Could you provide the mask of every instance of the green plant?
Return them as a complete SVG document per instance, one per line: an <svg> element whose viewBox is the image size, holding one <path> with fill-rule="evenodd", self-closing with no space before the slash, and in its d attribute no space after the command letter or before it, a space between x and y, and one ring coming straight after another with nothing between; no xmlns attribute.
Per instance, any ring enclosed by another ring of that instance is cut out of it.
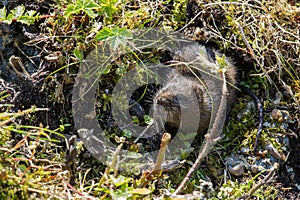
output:
<svg viewBox="0 0 300 200"><path fill-rule="evenodd" d="M55 186L62 185L63 181L67 179L67 174L60 174L56 173L64 171L58 163L63 161L61 156L57 150L58 146L57 145L58 140L52 138L52 135L65 137L57 131L63 131L65 125L61 125L57 130L50 130L46 127L37 127L28 125L16 124L16 119L26 115L30 117L35 111L44 111L48 109L42 109L33 107L24 111L12 112L5 111L0 113L0 199L24 199L39 198L44 199L48 194L44 191L49 191ZM61 189L56 189L51 191L59 195ZM20 139L16 139L16 137L12 137L14 134L21 135ZM1 99L5 99L6 95L0 98ZM4 106L0 103L0 107Z"/></svg>
<svg viewBox="0 0 300 200"><path fill-rule="evenodd" d="M0 113L0 131L4 136L6 132L7 133L13 132L31 137L35 138L35 134L31 134L30 129L38 131L41 133L49 132L48 133L57 135L61 137L65 137L63 135L57 132L57 131L61 129L62 127L58 129L53 131L46 128L33 126L23 125L19 125L12 123L16 118L33 113L37 111L46 111L49 109L44 109L32 107L32 108L23 111L19 111L16 113L12 113L6 112ZM44 136L43 140L54 141L47 134L41 134Z"/></svg>
<svg viewBox="0 0 300 200"><path fill-rule="evenodd" d="M107 18L111 20L113 16L114 13L118 10L116 6L114 5L119 1L117 0L101 0L102 4L101 2L101 9L100 14L105 14Z"/></svg>
<svg viewBox="0 0 300 200"><path fill-rule="evenodd" d="M98 15L96 11L101 9L99 8L101 8L99 4L98 4L92 0L78 0L72 4L68 5L64 13L64 16L68 18L75 14L80 14L84 13L88 15L90 18L94 19Z"/></svg>
<svg viewBox="0 0 300 200"><path fill-rule="evenodd" d="M115 6L115 5L117 1L115 0L104 1L100 1L100 4L97 3L93 0L77 0L72 4L68 5L64 13L67 18L73 16L71 15L80 14L87 14L90 18L94 19L95 18L99 15L106 15L107 18L112 19L113 13L117 11L117 9Z"/></svg>
<svg viewBox="0 0 300 200"><path fill-rule="evenodd" d="M114 52L118 47L123 46L125 46L128 40L132 38L132 36L130 32L125 28L120 28L116 27L112 28L107 28L105 27L97 33L96 38L99 41L109 41L109 43L113 48Z"/></svg>
<svg viewBox="0 0 300 200"><path fill-rule="evenodd" d="M7 10L4 6L1 10L0 8L0 22L10 24L15 21L23 24L30 25L34 23L39 20L39 13L33 10L27 10L25 13L25 9L24 5L20 5L11 10L9 14L7 16Z"/></svg>
<svg viewBox="0 0 300 200"><path fill-rule="evenodd" d="M176 30L179 26L180 27L185 24L186 14L187 1L183 0L176 0L173 2L172 19L172 25Z"/></svg>

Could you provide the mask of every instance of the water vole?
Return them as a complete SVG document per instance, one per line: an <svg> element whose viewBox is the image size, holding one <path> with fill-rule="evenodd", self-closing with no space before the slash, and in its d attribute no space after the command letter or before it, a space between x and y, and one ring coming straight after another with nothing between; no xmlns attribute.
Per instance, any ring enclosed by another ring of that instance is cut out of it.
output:
<svg viewBox="0 0 300 200"><path fill-rule="evenodd" d="M173 133L179 131L183 133L198 132L198 133L203 132L208 129L210 122L213 108L216 112L218 107L214 108L212 105L217 106L222 96L223 77L220 69L223 67L226 71L225 76L227 83L226 105L228 111L235 99L235 89L233 86L237 84L236 77L236 70L233 64L227 59L222 57L218 52L197 43L188 43L179 48L180 50L174 52L173 61L170 62L170 66L174 69L169 75L167 83L157 93L154 99L154 116L159 125L158 129L163 129L168 132ZM162 122L166 122L163 124L159 124ZM217 62L217 57L220 60Z"/></svg>

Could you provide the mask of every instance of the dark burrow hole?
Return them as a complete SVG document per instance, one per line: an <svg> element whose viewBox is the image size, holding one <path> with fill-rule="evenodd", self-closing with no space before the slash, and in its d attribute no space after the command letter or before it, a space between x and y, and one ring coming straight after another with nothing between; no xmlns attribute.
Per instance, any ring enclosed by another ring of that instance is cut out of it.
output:
<svg viewBox="0 0 300 200"><path fill-rule="evenodd" d="M154 125L153 125L149 127L151 128L147 129L148 124L146 118L145 120L145 116L149 116L153 118L153 114L151 108L153 108L153 103L155 96L158 91L162 86L163 85L153 83L152 84L148 84L141 86L136 90L133 93L130 98L128 102L129 112L133 120L137 124L140 126L145 128L146 132L143 136L139 138L137 142L142 144L145 151L150 152L158 150L160 146L162 131L158 130L156 130Z"/></svg>

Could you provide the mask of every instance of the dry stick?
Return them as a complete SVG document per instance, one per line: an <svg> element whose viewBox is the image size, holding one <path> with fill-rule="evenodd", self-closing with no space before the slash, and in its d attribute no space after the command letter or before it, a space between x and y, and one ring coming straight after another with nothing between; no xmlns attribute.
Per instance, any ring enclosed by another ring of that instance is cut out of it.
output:
<svg viewBox="0 0 300 200"><path fill-rule="evenodd" d="M196 170L204 157L207 156L207 155L214 145L220 138L219 135L220 135L219 124L223 115L224 111L226 111L226 99L227 91L225 75L225 70L223 70L223 82L222 95L219 108L211 130L205 135L205 142L201 151L200 151L198 156L195 162L187 174L174 193L174 195L178 194L183 188L192 175Z"/></svg>
<svg viewBox="0 0 300 200"><path fill-rule="evenodd" d="M249 53L256 62L256 63L260 63L259 62L257 58L255 53L254 52L254 51L248 41L244 33L243 29L239 23L237 21L236 24L237 25L242 37L245 44L249 52Z"/></svg>
<svg viewBox="0 0 300 200"><path fill-rule="evenodd" d="M123 142L119 144L116 149L114 153L111 165L111 169L115 170L114 171L114 177L118 177L117 176L119 165L119 157L123 144Z"/></svg>
<svg viewBox="0 0 300 200"><path fill-rule="evenodd" d="M147 131L154 123L154 121L152 121L152 122L147 125L147 126L143 131L134 141L134 143L137 143L138 142L140 138L142 138Z"/></svg>
<svg viewBox="0 0 300 200"><path fill-rule="evenodd" d="M152 171L147 175L143 177L142 176L142 180L138 188L141 188L145 186L148 182L149 177L157 175L162 171L162 167L161 166L165 157L165 153L169 143L171 139L171 135L168 133L164 133L161 140L161 144L159 152L157 158L156 163Z"/></svg>
<svg viewBox="0 0 300 200"><path fill-rule="evenodd" d="M161 145L158 155L154 169L153 168L152 175L154 172L154 174L160 171L161 171L161 166L163 162L165 155L166 150L169 143L171 139L171 135L168 133L164 133L161 140Z"/></svg>
<svg viewBox="0 0 300 200"><path fill-rule="evenodd" d="M197 16L198 18L202 12L200 12L196 14L186 25L179 30L175 32L181 33L180 32L182 31L186 28L192 23L196 20Z"/></svg>

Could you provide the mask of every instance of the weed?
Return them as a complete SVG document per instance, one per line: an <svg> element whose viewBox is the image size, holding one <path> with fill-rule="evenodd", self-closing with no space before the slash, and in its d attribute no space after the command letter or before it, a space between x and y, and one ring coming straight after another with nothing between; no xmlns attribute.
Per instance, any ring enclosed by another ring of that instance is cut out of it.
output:
<svg viewBox="0 0 300 200"><path fill-rule="evenodd" d="M90 18L95 19L93 18L97 17L97 13L96 12L101 8L99 4L98 4L92 0L78 0L73 3L75 4L71 4L67 6L65 12L64 11L64 16L67 18L71 17L75 14L87 14Z"/></svg>
<svg viewBox="0 0 300 200"><path fill-rule="evenodd" d="M33 24L37 21L39 20L39 13L33 10L27 10L25 13L25 9L24 5L20 5L11 10L9 14L7 14L7 11L5 7L4 6L1 10L0 8L0 24L1 22L5 23L10 24L13 22L19 22L23 24L29 25Z"/></svg>
<svg viewBox="0 0 300 200"><path fill-rule="evenodd" d="M45 111L48 109L41 109L33 107L32 108L14 113L5 111L5 112L0 113L0 153L1 157L0 162L0 188L0 199L19 199L42 198L46 196L50 193L54 196L58 194L60 189L56 190L52 184L60 185L62 182L62 176L60 176L56 173L63 171L60 162L62 161L62 157L56 152L58 147L55 143L59 142L49 136L53 134L63 137L65 137L57 131L60 129L52 131L47 128L21 125L16 124L15 120L20 117L35 112ZM12 137L13 133L17 134L22 137L19 141Z"/></svg>

